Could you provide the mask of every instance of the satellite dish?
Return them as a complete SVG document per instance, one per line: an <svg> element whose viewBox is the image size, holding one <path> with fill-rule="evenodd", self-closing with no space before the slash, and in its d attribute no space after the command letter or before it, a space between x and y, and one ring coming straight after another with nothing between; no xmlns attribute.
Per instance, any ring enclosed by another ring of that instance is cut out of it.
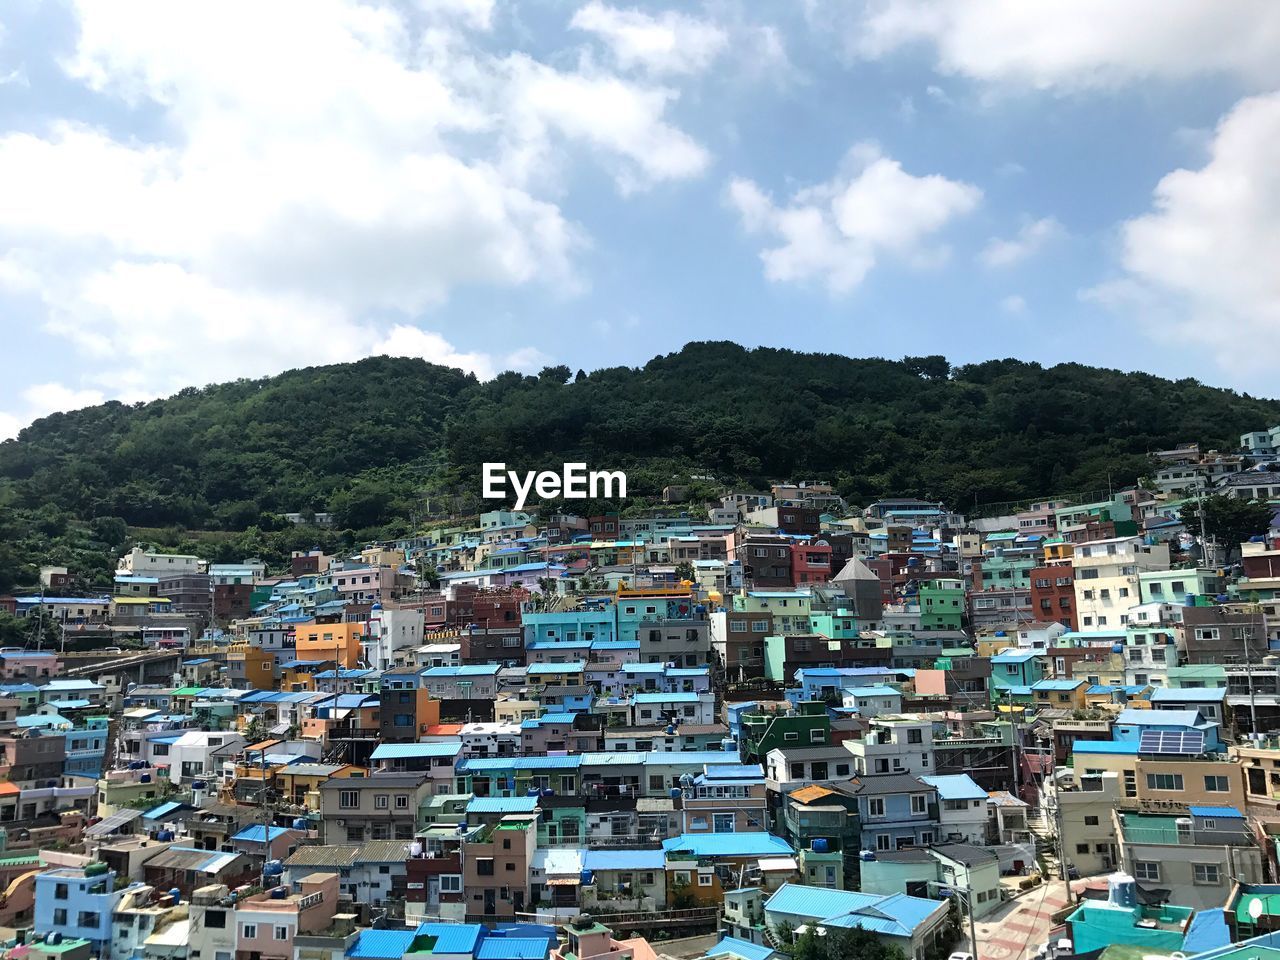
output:
<svg viewBox="0 0 1280 960"><path fill-rule="evenodd" d="M1255 898L1249 903L1248 910L1249 916L1256 921L1264 914L1264 907L1261 899Z"/></svg>

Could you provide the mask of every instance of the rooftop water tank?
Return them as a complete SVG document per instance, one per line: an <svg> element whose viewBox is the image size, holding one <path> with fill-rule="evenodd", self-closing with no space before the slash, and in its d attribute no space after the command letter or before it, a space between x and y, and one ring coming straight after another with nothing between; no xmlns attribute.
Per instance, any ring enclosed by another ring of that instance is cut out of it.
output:
<svg viewBox="0 0 1280 960"><path fill-rule="evenodd" d="M813 853L827 853L829 850L829 842L827 838L814 838L811 845Z"/></svg>
<svg viewBox="0 0 1280 960"><path fill-rule="evenodd" d="M862 850L859 854L859 859L864 862L871 862L877 860L874 851L868 850Z"/></svg>
<svg viewBox="0 0 1280 960"><path fill-rule="evenodd" d="M294 830L301 831L305 831L309 830L309 821L304 818L298 818L294 820L292 825Z"/></svg>
<svg viewBox="0 0 1280 960"><path fill-rule="evenodd" d="M669 790L669 795L672 800L676 800L681 798L682 794L681 788L674 787Z"/></svg>
<svg viewBox="0 0 1280 960"><path fill-rule="evenodd" d="M1108 901L1113 905L1132 909L1138 906L1137 900L1136 883L1133 877L1123 872L1118 872L1108 876Z"/></svg>
<svg viewBox="0 0 1280 960"><path fill-rule="evenodd" d="M271 889L270 894L270 899L285 899L288 894L288 888L282 886L278 886Z"/></svg>
<svg viewBox="0 0 1280 960"><path fill-rule="evenodd" d="M263 869L264 876L280 876L283 872L283 865L282 860L274 859L266 862Z"/></svg>
<svg viewBox="0 0 1280 960"><path fill-rule="evenodd" d="M180 904L181 890L175 887L170 889L169 894L173 901L174 907Z"/></svg>
<svg viewBox="0 0 1280 960"><path fill-rule="evenodd" d="M737 741L729 737L722 739L721 744L722 749L726 752L736 752L738 748Z"/></svg>
<svg viewBox="0 0 1280 960"><path fill-rule="evenodd" d="M584 869L580 874L580 884L583 886L589 886L593 884L594 880L594 876L593 871Z"/></svg>

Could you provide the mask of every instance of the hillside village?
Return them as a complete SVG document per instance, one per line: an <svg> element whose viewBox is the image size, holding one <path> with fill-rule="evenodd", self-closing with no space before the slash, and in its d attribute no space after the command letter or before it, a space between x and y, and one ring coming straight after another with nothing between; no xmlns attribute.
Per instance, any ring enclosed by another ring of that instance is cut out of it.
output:
<svg viewBox="0 0 1280 960"><path fill-rule="evenodd" d="M0 923L8 957L131 960L368 960L409 957L487 960L912 958L1221 958L1263 955L1243 942L1280 932L1280 514L1280 427L1244 435L1230 454L1185 445L1157 453L1150 478L1088 502L1051 498L995 515L906 496L850 505L828 483L797 479L695 502L676 484L642 515L498 509L341 554L298 550L285 568L167 553L138 542L121 554L110 594L72 593L80 571L46 564L37 588L0 599L31 641L0 649ZM1264 522L1232 542L1212 533L1205 503L1250 503Z"/></svg>

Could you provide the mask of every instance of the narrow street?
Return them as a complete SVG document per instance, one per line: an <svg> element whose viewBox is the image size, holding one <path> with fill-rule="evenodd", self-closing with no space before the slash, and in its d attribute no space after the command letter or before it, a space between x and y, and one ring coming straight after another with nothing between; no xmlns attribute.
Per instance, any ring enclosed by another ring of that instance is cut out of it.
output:
<svg viewBox="0 0 1280 960"><path fill-rule="evenodd" d="M1046 940L1053 926L1052 915L1067 905L1068 897L1066 884L1056 880L1045 884L1015 900L1010 901L977 923L978 950L974 951L969 947L960 947L975 953L977 960L1022 960L1032 955L1038 946Z"/></svg>

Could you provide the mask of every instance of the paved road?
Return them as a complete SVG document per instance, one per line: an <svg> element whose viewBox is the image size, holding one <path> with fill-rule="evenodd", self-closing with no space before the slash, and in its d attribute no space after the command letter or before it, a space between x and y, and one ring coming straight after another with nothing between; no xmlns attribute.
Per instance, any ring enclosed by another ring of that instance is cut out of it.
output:
<svg viewBox="0 0 1280 960"><path fill-rule="evenodd" d="M1053 928L1052 915L1068 904L1066 884L1056 881L1043 885L1015 900L1009 902L977 923L978 949L976 953L978 960L1023 960L1031 955L1048 937L1049 930Z"/></svg>

